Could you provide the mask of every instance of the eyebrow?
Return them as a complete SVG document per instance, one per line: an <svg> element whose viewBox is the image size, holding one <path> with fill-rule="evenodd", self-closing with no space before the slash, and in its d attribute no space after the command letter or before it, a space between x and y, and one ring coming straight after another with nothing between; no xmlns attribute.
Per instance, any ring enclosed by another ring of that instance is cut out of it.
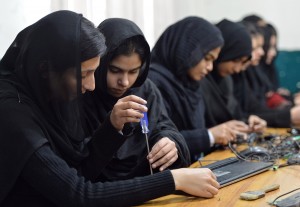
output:
<svg viewBox="0 0 300 207"><path fill-rule="evenodd" d="M98 68L94 69L86 69L80 71L82 72L87 72L94 71Z"/></svg>
<svg viewBox="0 0 300 207"><path fill-rule="evenodd" d="M119 67L113 65L109 65L109 67L112 67L117 69L120 70L124 71L126 69L123 69ZM129 69L129 71L140 69L142 66L137 67L132 69Z"/></svg>
<svg viewBox="0 0 300 207"><path fill-rule="evenodd" d="M216 60L216 58L213 54L209 53L205 56L208 56L212 58L214 59L212 60Z"/></svg>

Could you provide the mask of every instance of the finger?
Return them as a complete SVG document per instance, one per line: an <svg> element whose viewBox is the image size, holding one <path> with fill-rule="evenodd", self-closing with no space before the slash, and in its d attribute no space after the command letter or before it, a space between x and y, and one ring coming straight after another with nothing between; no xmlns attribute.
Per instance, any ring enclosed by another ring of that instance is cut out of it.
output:
<svg viewBox="0 0 300 207"><path fill-rule="evenodd" d="M214 180L218 180L217 179L216 175L212 172L211 171L211 176Z"/></svg>
<svg viewBox="0 0 300 207"><path fill-rule="evenodd" d="M165 154L159 159L153 160L152 165L153 168L155 168L163 165L168 163L169 161L171 162L175 162L172 160L177 160L178 156L177 152L177 148L176 151L174 150L167 153L163 153Z"/></svg>
<svg viewBox="0 0 300 207"><path fill-rule="evenodd" d="M249 127L248 126L247 124L241 121L237 121L235 125L238 127L245 128Z"/></svg>
<svg viewBox="0 0 300 207"><path fill-rule="evenodd" d="M153 155L152 153L150 158L150 155L149 158L149 162L154 164L155 163L159 162L157 163L160 163L155 165L157 166L162 164L161 162L163 161L158 162L159 160L163 158L166 159L168 158L166 156L171 152L172 148L166 147L162 147L164 148L160 148L160 149L157 153ZM169 160L164 161L166 162Z"/></svg>
<svg viewBox="0 0 300 207"><path fill-rule="evenodd" d="M244 124L245 125L239 125L234 127L234 131L235 130L239 132L244 132L245 133L249 132L250 128L248 125Z"/></svg>
<svg viewBox="0 0 300 207"><path fill-rule="evenodd" d="M169 142L171 141L173 144L174 142L169 139L165 137L161 139L152 147L150 154L149 152L149 159L154 158L155 155L156 157L158 153L163 149L163 148L168 147ZM158 156L159 157L155 159L157 159L163 156L164 155L158 155ZM170 148L170 150L164 149L168 151L167 152L171 150ZM174 145L175 147L175 144Z"/></svg>
<svg viewBox="0 0 300 207"><path fill-rule="evenodd" d="M220 188L220 185L218 181L216 180L218 179L214 179L212 182L212 186L213 186L218 189Z"/></svg>
<svg viewBox="0 0 300 207"><path fill-rule="evenodd" d="M136 123L140 122L140 118L136 117L122 117L120 122L125 123L135 122Z"/></svg>
<svg viewBox="0 0 300 207"><path fill-rule="evenodd" d="M137 110L135 111L147 112L148 108L144 105L131 101L129 101L121 103L119 107L120 107L121 110L132 109Z"/></svg>
<svg viewBox="0 0 300 207"><path fill-rule="evenodd" d="M176 156L172 156L172 158L166 163L162 165L159 169L161 171L165 170L166 169L174 163L178 158L178 154L174 155Z"/></svg>
<svg viewBox="0 0 300 207"><path fill-rule="evenodd" d="M212 186L209 186L207 190L212 194L212 196L217 194L219 190L220 185L219 184L218 182L214 181L213 181L211 185Z"/></svg>
<svg viewBox="0 0 300 207"><path fill-rule="evenodd" d="M130 95L128 96L127 96L119 100L120 101L125 102L129 102L129 101L138 103L142 105L148 104L147 103L147 101L135 95Z"/></svg>
<svg viewBox="0 0 300 207"><path fill-rule="evenodd" d="M233 141L235 141L237 136L237 135L239 133L234 130L229 130L229 134L227 140L227 145L228 143L228 142Z"/></svg>
<svg viewBox="0 0 300 207"><path fill-rule="evenodd" d="M133 109L125 109L127 110L123 110L119 111L119 117L124 118L122 117L127 118L134 118L139 119L143 118L144 114L139 111L137 111Z"/></svg>

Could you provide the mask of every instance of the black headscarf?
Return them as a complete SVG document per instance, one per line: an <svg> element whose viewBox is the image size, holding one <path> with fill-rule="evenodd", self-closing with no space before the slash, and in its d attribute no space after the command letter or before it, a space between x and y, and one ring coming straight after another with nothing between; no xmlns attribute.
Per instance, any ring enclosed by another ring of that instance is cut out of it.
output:
<svg viewBox="0 0 300 207"><path fill-rule="evenodd" d="M216 25L221 31L224 39L225 41L224 45L222 48L217 60L214 62L217 64L221 62L230 61L246 56L250 59L251 58L252 46L250 35L242 24L233 22L226 19L225 19L216 24Z"/></svg>
<svg viewBox="0 0 300 207"><path fill-rule="evenodd" d="M96 86L95 91L91 93L87 93L87 96L91 96L91 99L93 99L97 105L95 109L91 109L91 111L99 111L100 115L101 116L91 113L88 119L93 121L89 124L93 125L98 124L94 128L98 126L99 122L99 117L101 122L103 122L107 114L113 107L119 98L115 98L108 93L107 86L107 75L108 65L112 60L115 49L127 39L133 37L139 36L145 40L144 43L147 58L144 62L141 68L140 72L136 81L133 85L123 96L126 96L131 93L133 89L138 87L142 85L146 79L148 74L150 58L150 48L142 32L138 26L133 22L129 20L120 18L111 18L103 21L98 27L101 33L106 37L106 44L107 48L106 53L101 59L101 63L99 69L95 73L95 80ZM90 95L93 93L95 95ZM95 104L91 104L91 106Z"/></svg>
<svg viewBox="0 0 300 207"><path fill-rule="evenodd" d="M1 119L0 127L1 135L0 156L0 163L3 167L0 173L1 193L0 202L10 189L23 167L27 160L36 149L45 143L49 143L52 149L72 166L76 167L88 154L83 143L84 138L79 116L78 97L81 92L81 70L80 47L81 15L70 11L58 11L48 15L19 33L14 42L7 51L1 63L0 98L0 104L6 108L11 106L14 107L13 113L1 110L1 117L7 117ZM66 80L62 76L70 73L77 85L73 87L66 87ZM11 130L11 126L15 126L15 130Z"/></svg>
<svg viewBox="0 0 300 207"><path fill-rule="evenodd" d="M108 65L112 60L115 49L127 39L129 38L138 36L144 39L144 45L146 53L146 59L143 63L137 79L133 85L122 97L129 95L133 89L138 87L142 85L145 81L147 77L149 68L150 56L150 48L145 38L143 33L137 25L133 22L129 20L120 18L111 18L103 21L98 27L101 33L107 38L106 42L107 50L106 54L101 58L101 62L100 67L95 73L95 80L96 84L95 93L95 101L98 102L101 100L99 104L103 106L104 110L100 117L102 119L106 116L107 112L111 110L119 98L115 98L108 93L107 86L107 73ZM102 108L101 106L96 108ZM99 118L95 118L96 120Z"/></svg>
<svg viewBox="0 0 300 207"><path fill-rule="evenodd" d="M266 61L267 55L270 45L270 40L273 35L277 37L277 33L275 29L271 24L267 24L266 26L261 29L263 29L264 37L264 44L263 48L265 53L265 55L261 58L260 65L261 66L263 71L269 79L272 85L271 89L275 91L278 89L279 85L279 79L277 70L275 65L275 61L276 57L275 56L270 64L267 64Z"/></svg>
<svg viewBox="0 0 300 207"><path fill-rule="evenodd" d="M21 48L24 42L24 40L28 34L31 27L32 26L28 26L28 27L22 30L17 36L8 49L5 54L2 58L0 62L0 75L7 75L14 71L17 58L20 52L20 48Z"/></svg>
<svg viewBox="0 0 300 207"><path fill-rule="evenodd" d="M233 94L233 85L232 80L230 76L222 77L219 73L218 64L223 62L230 61L241 58L245 56L249 58L251 57L252 47L251 39L250 35L247 30L242 24L233 22L225 19L215 25L220 29L224 38L224 45L222 48L218 58L214 64L214 69L201 83L203 94L208 94L204 98L206 105L206 120L207 126L211 127L233 119L243 119L243 114Z"/></svg>
<svg viewBox="0 0 300 207"><path fill-rule="evenodd" d="M150 57L150 48L145 38L143 33L140 29L135 23L131 21L126 19L117 18L113 18L103 21L97 28L103 33L105 37L109 37L106 42L107 48L107 53L101 60L100 70L96 71L102 75L95 74L96 82L101 84L96 86L96 90L107 91L107 83L106 79L107 73L107 69L108 65L112 59L111 59L115 49L122 43L127 39L132 37L139 36L144 38L144 44L147 58L143 64L141 70L137 79L132 88L138 87L142 85L146 79L148 74ZM97 81L100 76L101 80Z"/></svg>
<svg viewBox="0 0 300 207"><path fill-rule="evenodd" d="M159 38L152 51L151 59L151 63L156 63L161 65L175 75L177 79L181 81L182 84L191 89L195 89L199 86L199 82L191 80L187 75L187 71L200 62L209 51L223 45L223 39L219 30L206 20L199 17L187 17L168 27Z"/></svg>
<svg viewBox="0 0 300 207"><path fill-rule="evenodd" d="M219 29L204 19L199 17L187 17L175 23L167 28L160 37L154 47L151 54L151 70L150 77L159 87L165 99L176 106L180 106L176 111L176 118L169 114L179 129L180 130L201 126L195 117L202 116L194 111L204 107L199 105L202 99L201 94L196 92L199 87L199 81L192 80L188 77L187 72L189 70L201 61L208 52L223 45L223 38ZM180 122L182 122L182 126L178 127ZM201 125L204 126L204 121Z"/></svg>
<svg viewBox="0 0 300 207"><path fill-rule="evenodd" d="M252 48L252 42L251 37L245 26L240 23L235 23L226 19L225 19L216 24L216 25L221 31L224 38L225 42L224 46L221 51L218 58L215 62L215 69L211 74L211 75L215 80L218 83L222 79L218 73L218 64L226 61L230 61L241 58L245 56L249 58L250 59L251 58ZM223 93L226 94L231 94L231 92L225 90L229 88L220 86L221 89L223 89ZM227 107L232 108L232 105ZM234 87L240 87L235 85ZM233 86L228 87L232 88ZM229 110L232 111L232 109Z"/></svg>
<svg viewBox="0 0 300 207"><path fill-rule="evenodd" d="M263 21L263 18L255 14L251 14L251 15L246 16L241 20L251 22L256 24L260 21Z"/></svg>

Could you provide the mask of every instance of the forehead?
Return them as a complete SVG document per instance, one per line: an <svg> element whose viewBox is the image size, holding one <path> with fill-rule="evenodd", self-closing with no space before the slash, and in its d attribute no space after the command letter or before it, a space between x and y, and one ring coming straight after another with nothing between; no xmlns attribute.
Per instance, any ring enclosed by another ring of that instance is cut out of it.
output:
<svg viewBox="0 0 300 207"><path fill-rule="evenodd" d="M136 69L142 66L140 65L142 64L140 56L136 53L131 53L133 54L126 56L128 55L120 55L116 57L110 62L110 66L112 66L124 71L129 70Z"/></svg>
<svg viewBox="0 0 300 207"><path fill-rule="evenodd" d="M221 47L216 47L218 48L215 48L211 50L206 54L212 56L213 56L215 60L217 58L221 50Z"/></svg>
<svg viewBox="0 0 300 207"><path fill-rule="evenodd" d="M262 43L264 42L264 38L263 35L260 34L256 36L257 41L261 44Z"/></svg>
<svg viewBox="0 0 300 207"><path fill-rule="evenodd" d="M85 61L81 62L81 70L82 72L92 70L96 70L98 67L100 63L100 56L96 56L96 57L89 59Z"/></svg>

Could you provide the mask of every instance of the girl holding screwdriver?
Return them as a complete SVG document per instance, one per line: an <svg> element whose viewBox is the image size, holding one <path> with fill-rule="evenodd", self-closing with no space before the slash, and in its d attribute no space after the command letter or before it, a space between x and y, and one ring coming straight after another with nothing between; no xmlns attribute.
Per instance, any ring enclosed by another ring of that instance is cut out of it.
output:
<svg viewBox="0 0 300 207"><path fill-rule="evenodd" d="M149 46L142 32L135 23L125 19L115 18L104 20L97 29L106 36L107 54L101 59L100 68L95 74L95 82L96 86L95 91L86 93L86 108L89 132L93 132L106 118L110 114L111 125L127 138L120 148L105 168L97 179L104 181L109 180L121 180L150 174L149 167L149 161L154 172L162 171L168 168L174 169L175 168L186 167L190 164L188 148L183 138L167 115L160 93L156 87L147 77L149 68L150 52ZM149 125L148 139L149 143L150 152L148 155L147 144L139 122L143 115L141 112L147 112Z"/></svg>

